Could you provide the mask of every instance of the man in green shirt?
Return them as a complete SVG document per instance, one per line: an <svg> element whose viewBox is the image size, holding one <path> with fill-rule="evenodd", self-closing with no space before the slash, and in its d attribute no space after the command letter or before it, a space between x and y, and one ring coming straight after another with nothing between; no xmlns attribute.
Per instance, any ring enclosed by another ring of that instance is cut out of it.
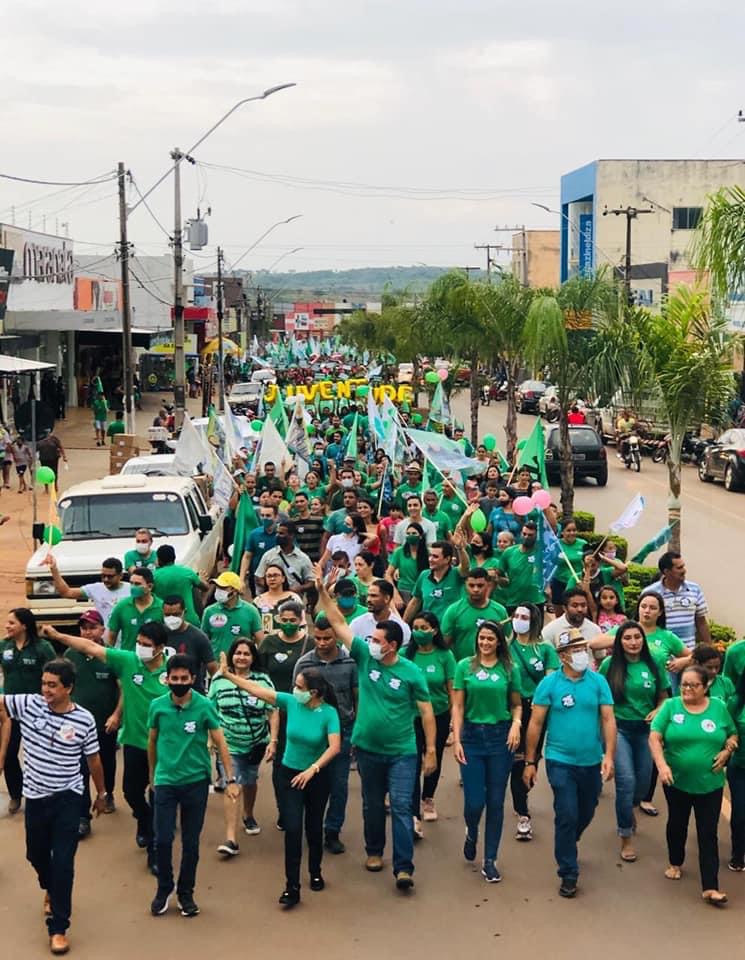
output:
<svg viewBox="0 0 745 960"><path fill-rule="evenodd" d="M151 907L151 915L156 916L166 914L174 887L172 848L179 809L182 846L182 856L176 892L182 916L193 917L200 913L193 896L199 852L199 840L205 817L211 773L210 741L218 753L227 777L227 797L235 803L241 793L233 773L232 762L214 705L204 696L192 690L196 677L193 660L187 655L177 654L170 657L166 670L166 682L170 692L151 702L148 715L148 753L150 777L154 795L154 819L158 885Z"/></svg>
<svg viewBox="0 0 745 960"><path fill-rule="evenodd" d="M115 411L115 418L108 426L106 433L113 443L113 437L116 435L125 433L126 429L125 424L123 419L124 415L123 411Z"/></svg>
<svg viewBox="0 0 745 960"><path fill-rule="evenodd" d="M243 585L239 576L231 571L225 571L210 582L215 583L214 603L205 609L202 617L201 628L211 642L215 658L219 659L220 652L227 652L234 640L239 636L251 639L260 647L264 637L260 614L254 605L243 600L240 595Z"/></svg>
<svg viewBox="0 0 745 960"><path fill-rule="evenodd" d="M92 404L93 417L96 442L96 446L105 446L106 432L108 409L108 405L105 397L103 393L99 392L94 397Z"/></svg>
<svg viewBox="0 0 745 960"><path fill-rule="evenodd" d="M442 486L442 494L439 506L439 510L448 516L454 529L465 512L466 508L463 498L459 495L453 482L445 477Z"/></svg>
<svg viewBox="0 0 745 960"><path fill-rule="evenodd" d="M522 529L522 543L507 548L500 556L497 571L497 583L503 588L502 593L508 612L512 613L518 604L527 603L535 604L543 612L545 597L541 559L537 544L537 525L532 521L524 521Z"/></svg>
<svg viewBox="0 0 745 960"><path fill-rule="evenodd" d="M130 596L118 602L112 610L106 635L106 645L117 646L124 650L130 651L134 650L137 636L142 626L149 622L163 622L163 606L161 600L153 594L154 578L153 572L148 568L143 567L135 570L130 576Z"/></svg>
<svg viewBox="0 0 745 960"><path fill-rule="evenodd" d="M360 604L356 587L354 582L351 578L345 577L336 582L333 592L334 598L347 624L350 624L355 618L367 614L368 610L367 606Z"/></svg>
<svg viewBox="0 0 745 960"><path fill-rule="evenodd" d="M394 502L405 509L406 500L410 495L415 494L421 498L423 491L422 469L418 463L414 461L407 465L405 472L405 480L396 489L394 495Z"/></svg>
<svg viewBox="0 0 745 960"><path fill-rule="evenodd" d="M413 794L417 770L417 751L413 720L419 714L426 742L422 766L423 776L433 772L437 765L435 745L436 726L427 683L423 673L415 664L398 654L404 637L401 625L392 619L377 623L369 643L354 635L325 587L320 569L316 567L316 584L322 608L337 638L348 650L358 666L358 708L352 739L356 751L362 784L364 832L367 856L366 869L374 873L382 870L386 833L385 795L389 794L393 841L393 870L398 889L407 890L413 886Z"/></svg>
<svg viewBox="0 0 745 960"><path fill-rule="evenodd" d="M448 540L450 535L454 531L455 523L451 523L451 519L446 513L439 509L438 502L438 495L434 490L429 490L424 493L423 498L424 507L422 511L422 516L431 522L434 523L437 529L436 540Z"/></svg>
<svg viewBox="0 0 745 960"><path fill-rule="evenodd" d="M202 593L206 593L209 589L209 584L202 579L193 569L184 565L175 563L175 550L171 544L163 544L156 550L158 566L154 572L154 591L157 597L162 601L167 597L176 595L181 597L184 602L185 620L195 626L199 626L200 622L194 603L194 590L198 589Z"/></svg>
<svg viewBox="0 0 745 960"><path fill-rule="evenodd" d="M418 576L412 596L404 611L404 619L409 625L420 610L426 610L436 615L441 622L447 608L461 598L463 591L463 583L468 571L468 556L462 535L456 532L451 542L437 541L429 549L429 571L424 571ZM458 567L453 567L452 562L457 548L459 563Z"/></svg>
<svg viewBox="0 0 745 960"><path fill-rule="evenodd" d="M511 636L511 625L503 623L507 620L507 611L503 606L489 598L490 579L487 572L481 568L475 568L469 571L465 581L466 596L447 608L441 621L442 636L452 649L456 662L467 657L473 657L476 652L476 637L480 624L487 620L502 624L507 636Z"/></svg>
<svg viewBox="0 0 745 960"><path fill-rule="evenodd" d="M153 537L150 531L146 528L140 528L135 533L135 548L125 552L123 564L125 570L130 573L136 568L145 567L154 570L157 564L157 555L155 550L153 550Z"/></svg>

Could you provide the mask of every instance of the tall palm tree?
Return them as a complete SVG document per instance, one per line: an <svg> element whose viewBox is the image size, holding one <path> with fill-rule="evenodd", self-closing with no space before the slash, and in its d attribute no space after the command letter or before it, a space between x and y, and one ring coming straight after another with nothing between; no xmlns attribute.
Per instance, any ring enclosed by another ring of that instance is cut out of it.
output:
<svg viewBox="0 0 745 960"><path fill-rule="evenodd" d="M726 303L731 293L742 292L745 287L745 189L738 186L722 188L710 197L693 242L693 260L700 273L708 273L715 298Z"/></svg>

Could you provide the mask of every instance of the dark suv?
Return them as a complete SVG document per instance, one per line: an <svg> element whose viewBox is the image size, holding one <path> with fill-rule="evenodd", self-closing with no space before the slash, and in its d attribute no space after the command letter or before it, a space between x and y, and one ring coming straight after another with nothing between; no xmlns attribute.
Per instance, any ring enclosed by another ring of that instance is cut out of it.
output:
<svg viewBox="0 0 745 960"><path fill-rule="evenodd" d="M575 479L582 477L594 477L599 486L606 486L608 478L608 467L606 451L599 435L593 427L584 425L569 426L569 431ZM560 435L558 426L552 426L547 429L545 459L548 478L550 483L560 483Z"/></svg>

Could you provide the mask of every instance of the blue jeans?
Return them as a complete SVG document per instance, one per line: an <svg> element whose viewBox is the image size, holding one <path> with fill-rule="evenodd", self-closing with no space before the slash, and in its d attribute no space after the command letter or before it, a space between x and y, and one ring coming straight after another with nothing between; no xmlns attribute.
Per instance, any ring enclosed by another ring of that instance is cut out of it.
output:
<svg viewBox="0 0 745 960"><path fill-rule="evenodd" d="M172 848L175 831L178 807L181 811L180 821L182 848L182 856L177 887L177 895L193 895L199 854L199 840L204 821L209 791L209 779L187 784L154 786L154 817L155 843L158 872L158 889L170 892L173 888Z"/></svg>
<svg viewBox="0 0 745 960"><path fill-rule="evenodd" d="M351 727L342 730L340 753L328 764L328 773L330 789L329 800L326 813L325 828L326 833L340 833L344 824L348 792L348 786L351 758Z"/></svg>
<svg viewBox="0 0 745 960"><path fill-rule="evenodd" d="M735 766L731 761L727 768L727 776L731 797L731 861L739 866L745 864L745 767Z"/></svg>
<svg viewBox="0 0 745 960"><path fill-rule="evenodd" d="M633 832L633 807L641 802L646 796L651 782L652 770L652 759L648 744L649 736L649 725L644 721L617 720L618 733L615 760L615 804L618 836L624 838L630 837Z"/></svg>
<svg viewBox="0 0 745 960"><path fill-rule="evenodd" d="M413 873L413 805L412 801L416 775L417 754L391 756L367 751L356 747L358 769L361 776L365 846L368 856L383 856L386 839L386 825L385 794L389 793L393 846L393 872L395 876L402 871Z"/></svg>
<svg viewBox="0 0 745 960"><path fill-rule="evenodd" d="M461 766L464 802L464 817L469 837L477 839L482 814L486 806L484 854L485 860L496 860L503 827L505 793L513 763L513 754L507 746L506 741L510 723L505 721L495 724L475 724L465 720L461 736L461 741L466 759L465 765Z"/></svg>
<svg viewBox="0 0 745 960"><path fill-rule="evenodd" d="M592 820L602 787L600 764L589 766L571 765L547 759L546 764L547 777L554 793L555 835L555 857L558 867L558 875L563 878L577 878L579 874L577 855L577 844L583 833Z"/></svg>

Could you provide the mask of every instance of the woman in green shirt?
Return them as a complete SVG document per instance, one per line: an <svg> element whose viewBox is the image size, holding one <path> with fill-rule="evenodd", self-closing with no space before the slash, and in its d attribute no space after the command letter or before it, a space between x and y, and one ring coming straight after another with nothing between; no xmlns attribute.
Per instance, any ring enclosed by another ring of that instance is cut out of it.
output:
<svg viewBox="0 0 745 960"><path fill-rule="evenodd" d="M274 758L278 735L279 715L264 702L248 694L218 674L211 681L207 696L214 702L231 756L236 783L243 789L243 823L246 834L253 836L261 832L254 816L259 766L262 759L269 761ZM239 637L231 645L227 654L227 663L230 670L238 676L249 679L270 689L275 689L268 676L253 669L258 662L258 649L253 641ZM224 809L227 840L218 847L218 852L228 858L240 853L237 841L242 807L226 795Z"/></svg>
<svg viewBox="0 0 745 960"><path fill-rule="evenodd" d="M714 697L728 703L735 693L735 687L731 679L721 673L723 661L722 653L716 648L707 644L697 644L691 653L691 663L703 667L709 677L709 686L707 692L709 697Z"/></svg>
<svg viewBox="0 0 745 960"><path fill-rule="evenodd" d="M355 572L351 579L355 585L359 601L362 605L366 605L368 588L375 581L374 568L376 558L374 554L367 550L363 550L354 558L353 567Z"/></svg>
<svg viewBox="0 0 745 960"><path fill-rule="evenodd" d="M453 684L452 715L454 756L460 765L463 783L466 836L463 850L465 859L472 861L476 859L479 824L486 805L484 856L482 874L487 882L499 882L502 878L495 864L504 821L504 798L513 763L513 753L519 748L522 710L519 671L513 662L503 628L500 624L487 620L480 625L476 639L476 656L461 660L457 665Z"/></svg>
<svg viewBox="0 0 745 960"><path fill-rule="evenodd" d="M563 598L570 583L574 584L582 577L583 563L583 551L588 542L579 537L575 520L570 518L563 523L560 538L562 551L551 585L552 603L556 617L561 617L564 611Z"/></svg>
<svg viewBox="0 0 745 960"><path fill-rule="evenodd" d="M560 668L560 662L553 644L540 641L543 619L538 608L532 604L522 604L515 609L512 619L513 636L510 651L513 660L519 671L522 708L520 746L514 756L510 782L513 807L518 816L515 839L519 841L529 841L533 839L531 821L528 804L528 790L523 781L526 736L531 715L533 695L538 684L547 675ZM544 734L542 730L535 763L539 762Z"/></svg>
<svg viewBox="0 0 745 960"><path fill-rule="evenodd" d="M731 815L730 819L731 835L731 855L728 867L734 872L745 872L745 672L739 678L736 692L727 704L736 727L739 743L726 769L731 801Z"/></svg>
<svg viewBox="0 0 745 960"><path fill-rule="evenodd" d="M619 626L614 638L611 655L602 661L599 670L606 677L613 696L617 730L617 741L615 757L615 804L618 835L621 839L620 858L626 862L634 862L637 858L632 841L635 826L633 809L647 794L652 776L652 759L649 747L649 724L669 694L670 686L660 655L653 655L641 625L634 621L627 621Z"/></svg>
<svg viewBox="0 0 745 960"><path fill-rule="evenodd" d="M666 701L652 722L650 747L668 803L667 840L670 863L664 875L671 880L680 880L691 809L695 812L703 899L709 903L717 906L727 902L727 895L718 888L718 825L721 809L726 765L738 746L736 727L723 701L708 697L709 678L705 670L694 664L683 671L680 684L681 696Z"/></svg>
<svg viewBox="0 0 745 960"><path fill-rule="evenodd" d="M391 555L385 575L385 579L394 584L405 606L410 599L416 582L420 573L429 569L428 556L424 531L420 524L412 521L405 530L405 544L396 548Z"/></svg>
<svg viewBox="0 0 745 960"><path fill-rule="evenodd" d="M292 693L278 692L230 671L226 657L221 653L221 672L226 679L256 698L276 707L286 715L286 743L281 759L279 800L284 833L286 886L279 899L280 904L290 909L300 901L300 874L304 820L308 850L311 891L321 891L325 886L321 872L323 848L323 819L329 795L328 765L339 752L341 743L340 722L334 690L318 670L310 669L297 674Z"/></svg>
<svg viewBox="0 0 745 960"><path fill-rule="evenodd" d="M421 719L418 715L414 722L417 744L417 771L413 804L415 837L422 837L421 821L436 821L438 817L434 801L435 792L440 778L442 758L450 729L453 682L456 664L453 654L443 640L437 616L424 610L416 616L412 624L411 641L405 651L405 656L412 661L422 670L428 685L436 726L436 769L422 780L421 771L426 744Z"/></svg>

